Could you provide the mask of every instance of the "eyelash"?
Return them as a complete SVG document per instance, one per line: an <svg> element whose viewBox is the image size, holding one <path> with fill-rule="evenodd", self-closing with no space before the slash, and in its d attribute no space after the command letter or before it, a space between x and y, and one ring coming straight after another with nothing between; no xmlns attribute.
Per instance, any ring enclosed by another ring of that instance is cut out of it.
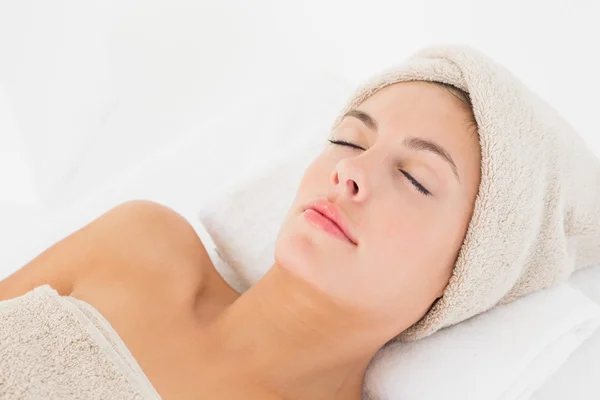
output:
<svg viewBox="0 0 600 400"><path fill-rule="evenodd" d="M430 196L431 194L430 192L408 173L402 170L400 170L419 192L426 196ZM328 141L333 144L342 146L346 146L355 149L366 150L361 147L353 143L341 140L335 140L329 139Z"/></svg>

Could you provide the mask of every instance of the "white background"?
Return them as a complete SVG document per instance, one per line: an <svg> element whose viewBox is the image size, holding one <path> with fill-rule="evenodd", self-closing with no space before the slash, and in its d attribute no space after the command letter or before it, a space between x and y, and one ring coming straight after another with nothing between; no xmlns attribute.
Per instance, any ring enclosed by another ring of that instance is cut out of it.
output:
<svg viewBox="0 0 600 400"><path fill-rule="evenodd" d="M201 158L195 167L204 170L193 183L174 180L169 188L172 198L185 195L181 188L200 187L207 195L220 183L231 181L291 140L293 129L283 129L276 135L264 128L275 108L249 113L243 129L221 130L215 121L239 118L253 99L275 97L296 91L306 75L326 77L341 88L349 88L382 69L400 61L426 44L472 44L509 68L527 84L558 109L575 126L593 150L600 154L599 100L600 86L600 2L593 0L530 0L526 1L426 0L397 1L311 0L282 1L278 0L0 0L0 260L23 260L11 256L37 238L50 222L61 224L68 213L139 164L189 134L195 134L204 149L192 149ZM55 238L77 226L64 224ZM315 118L314 111L303 117ZM16 263L4 268L18 268Z"/></svg>
<svg viewBox="0 0 600 400"><path fill-rule="evenodd" d="M305 65L327 71L354 84L430 43L457 43L474 45L506 65L563 113L595 149L598 130L597 122L600 60L598 49L600 3L592 0L525 1L425 0L399 1L374 0L368 1L310 0L296 1L258 0L249 1L147 0L91 1L71 0L1 0L0 11L0 200L38 204L46 208L58 206L111 177L140 157L201 122L209 114L226 109L228 101L243 91L257 68L303 73Z"/></svg>

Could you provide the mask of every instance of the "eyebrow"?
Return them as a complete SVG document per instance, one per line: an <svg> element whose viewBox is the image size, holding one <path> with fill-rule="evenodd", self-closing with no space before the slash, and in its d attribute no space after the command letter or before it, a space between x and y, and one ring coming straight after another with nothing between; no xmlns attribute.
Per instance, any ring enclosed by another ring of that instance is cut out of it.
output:
<svg viewBox="0 0 600 400"><path fill-rule="evenodd" d="M428 151L437 155L449 164L456 178L460 182L458 170L454 161L450 155L441 145L429 140L416 137L406 137L403 141L404 145L413 150L418 151ZM365 112L356 109L352 109L345 114L344 117L349 116L359 119L362 122L369 128L377 133L378 125L374 118Z"/></svg>

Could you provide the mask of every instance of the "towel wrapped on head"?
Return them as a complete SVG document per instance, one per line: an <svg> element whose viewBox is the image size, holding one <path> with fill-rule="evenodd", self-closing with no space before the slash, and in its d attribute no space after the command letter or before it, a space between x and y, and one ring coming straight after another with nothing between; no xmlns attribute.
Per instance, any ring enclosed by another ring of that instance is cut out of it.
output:
<svg viewBox="0 0 600 400"><path fill-rule="evenodd" d="M427 336L442 328L458 323L500 304L508 303L524 295L566 280L574 270L600 262L600 162L570 125L548 104L528 89L509 71L478 51L465 46L436 46L423 49L396 68L387 70L364 83L352 96L334 123L335 128L346 112L358 106L377 91L395 83L414 80L440 82L454 86L469 94L478 129L481 152L481 181L470 223L448 284L442 296L421 319L396 338L402 341L413 341Z"/></svg>

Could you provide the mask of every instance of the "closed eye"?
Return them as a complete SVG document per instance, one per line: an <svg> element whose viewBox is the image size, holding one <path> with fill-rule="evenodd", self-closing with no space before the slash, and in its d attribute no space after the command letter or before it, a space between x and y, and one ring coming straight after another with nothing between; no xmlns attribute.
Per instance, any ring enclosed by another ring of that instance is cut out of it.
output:
<svg viewBox="0 0 600 400"><path fill-rule="evenodd" d="M404 170L398 170L401 172L408 178L418 191L427 196L431 195L431 193L414 178Z"/></svg>
<svg viewBox="0 0 600 400"><path fill-rule="evenodd" d="M426 196L430 196L432 194L413 177L407 172L403 170L398 171L402 172L405 176L413 185L418 191ZM341 140L335 140L329 139L330 143L342 146L350 147L356 149L365 150L365 149L353 143Z"/></svg>
<svg viewBox="0 0 600 400"><path fill-rule="evenodd" d="M362 150L366 150L365 149L353 143L341 140L335 140L329 139L329 143L330 142L333 144L350 147L353 148Z"/></svg>

